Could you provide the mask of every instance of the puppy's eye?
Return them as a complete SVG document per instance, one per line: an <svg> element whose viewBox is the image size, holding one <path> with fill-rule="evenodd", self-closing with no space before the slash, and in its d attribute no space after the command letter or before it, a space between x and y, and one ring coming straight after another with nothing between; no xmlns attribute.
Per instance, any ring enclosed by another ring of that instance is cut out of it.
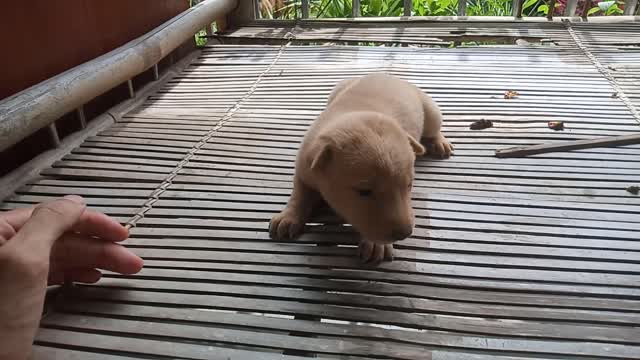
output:
<svg viewBox="0 0 640 360"><path fill-rule="evenodd" d="M373 193L373 191L369 189L356 189L356 190L361 197L371 197Z"/></svg>

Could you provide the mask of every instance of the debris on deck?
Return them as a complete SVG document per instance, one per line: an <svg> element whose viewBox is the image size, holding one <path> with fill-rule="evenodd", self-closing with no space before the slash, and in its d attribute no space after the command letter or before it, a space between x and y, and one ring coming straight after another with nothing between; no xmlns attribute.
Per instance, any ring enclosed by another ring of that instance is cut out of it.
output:
<svg viewBox="0 0 640 360"><path fill-rule="evenodd" d="M563 131L564 129L564 122L560 121L552 121L548 122L548 124L549 129L551 129L557 131Z"/></svg>
<svg viewBox="0 0 640 360"><path fill-rule="evenodd" d="M471 130L481 130L493 127L493 122L490 120L485 119L481 119L471 124L470 127Z"/></svg>
<svg viewBox="0 0 640 360"><path fill-rule="evenodd" d="M509 90L504 93L504 99L511 99L515 98L519 96L519 92L514 90Z"/></svg>

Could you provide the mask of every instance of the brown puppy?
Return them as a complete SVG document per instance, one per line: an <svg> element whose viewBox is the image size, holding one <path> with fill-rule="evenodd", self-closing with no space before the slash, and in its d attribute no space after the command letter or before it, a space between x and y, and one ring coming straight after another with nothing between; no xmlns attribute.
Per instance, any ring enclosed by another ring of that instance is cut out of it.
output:
<svg viewBox="0 0 640 360"><path fill-rule="evenodd" d="M313 207L323 199L361 234L359 250L361 259L366 262L392 259L392 243L409 237L413 231L414 219L411 196L415 156L425 154L425 149L416 139L424 138L432 143L434 152L442 156L449 156L454 148L441 133L442 116L436 103L426 94L410 83L383 73L376 73L359 78L344 80L335 87L329 97L327 106L310 128L304 138L297 156L293 192L284 210L272 218L270 225L270 236L276 239L296 236L302 231L312 212Z"/></svg>

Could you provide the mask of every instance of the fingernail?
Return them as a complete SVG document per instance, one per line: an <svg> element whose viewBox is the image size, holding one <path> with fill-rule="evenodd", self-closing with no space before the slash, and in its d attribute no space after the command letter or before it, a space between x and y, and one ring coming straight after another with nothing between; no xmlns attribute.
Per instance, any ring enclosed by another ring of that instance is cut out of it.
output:
<svg viewBox="0 0 640 360"><path fill-rule="evenodd" d="M84 199L82 197L75 195L67 195L63 198L72 201L79 204L84 205L85 203Z"/></svg>

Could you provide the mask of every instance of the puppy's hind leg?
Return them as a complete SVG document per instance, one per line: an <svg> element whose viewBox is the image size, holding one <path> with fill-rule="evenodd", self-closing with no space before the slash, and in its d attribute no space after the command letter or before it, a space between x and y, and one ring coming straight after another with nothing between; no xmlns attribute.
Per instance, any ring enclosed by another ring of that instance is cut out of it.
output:
<svg viewBox="0 0 640 360"><path fill-rule="evenodd" d="M269 231L271 239L290 239L294 238L302 232L306 223L309 219L312 213L314 206L322 199L319 193L315 191L301 181L298 176L295 176L293 190L286 207L278 214L271 219L269 226Z"/></svg>
<svg viewBox="0 0 640 360"><path fill-rule="evenodd" d="M431 145L429 150L434 153L443 157L448 157L453 153L454 147L445 137L441 132L442 120L442 114L437 104L426 94L422 93L422 98L424 113L424 125L422 137L425 141Z"/></svg>

